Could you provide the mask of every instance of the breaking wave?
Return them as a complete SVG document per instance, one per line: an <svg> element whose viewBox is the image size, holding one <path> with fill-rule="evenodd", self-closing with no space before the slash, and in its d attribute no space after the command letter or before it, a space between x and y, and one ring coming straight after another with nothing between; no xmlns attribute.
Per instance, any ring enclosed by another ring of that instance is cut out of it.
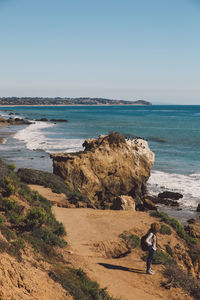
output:
<svg viewBox="0 0 200 300"><path fill-rule="evenodd" d="M180 199L180 204L181 204L188 207L194 207L196 208L200 200L200 173L199 173L188 175L177 174L167 173L159 171L152 171L152 173L148 181L148 190L154 194L167 190L182 193L184 198Z"/></svg>
<svg viewBox="0 0 200 300"><path fill-rule="evenodd" d="M42 150L49 153L64 152L74 152L78 151L83 150L82 145L82 144L84 140L80 139L68 139L50 138L46 135L49 133L44 130L54 126L56 125L45 122L40 122L38 121L21 130L14 135L14 138L23 142L26 144L27 149L32 150Z"/></svg>

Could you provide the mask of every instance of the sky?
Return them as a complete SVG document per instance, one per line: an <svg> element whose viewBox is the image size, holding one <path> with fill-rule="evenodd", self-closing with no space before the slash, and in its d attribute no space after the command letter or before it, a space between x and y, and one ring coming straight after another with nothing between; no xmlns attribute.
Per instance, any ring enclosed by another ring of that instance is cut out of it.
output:
<svg viewBox="0 0 200 300"><path fill-rule="evenodd" d="M0 97L14 96L71 97L101 97L115 99L134 100L143 99L156 104L200 104L200 0L79 0L0 0Z"/></svg>

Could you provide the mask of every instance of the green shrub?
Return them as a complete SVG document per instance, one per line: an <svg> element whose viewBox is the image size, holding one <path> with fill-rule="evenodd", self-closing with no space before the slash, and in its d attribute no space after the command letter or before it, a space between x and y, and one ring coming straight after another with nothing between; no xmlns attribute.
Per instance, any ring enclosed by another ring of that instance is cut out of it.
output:
<svg viewBox="0 0 200 300"><path fill-rule="evenodd" d="M5 179L5 186L6 192L4 194L5 196L9 196L15 193L16 190L15 187L13 179L9 176L6 176Z"/></svg>
<svg viewBox="0 0 200 300"><path fill-rule="evenodd" d="M1 215L0 216L0 225L2 225L5 221L4 217Z"/></svg>
<svg viewBox="0 0 200 300"><path fill-rule="evenodd" d="M28 233L29 232L24 232L22 236L28 243L32 245L33 248L36 253L40 253L46 260L51 261L51 262L59 259L59 262L61 258L60 257L55 250L54 247L46 243L41 239L37 237L33 236L32 232Z"/></svg>
<svg viewBox="0 0 200 300"><path fill-rule="evenodd" d="M16 239L16 235L15 231L10 230L7 226L3 225L1 225L0 228L0 230L3 235L7 240L9 242L11 241L9 240Z"/></svg>
<svg viewBox="0 0 200 300"><path fill-rule="evenodd" d="M22 220L22 217L21 217L17 214L14 212L10 213L12 212L9 213L6 215L8 220L9 221L13 224L17 225L21 225L20 224Z"/></svg>
<svg viewBox="0 0 200 300"><path fill-rule="evenodd" d="M14 199L10 198L6 199L5 200L5 209L8 210L15 210L18 205L16 201Z"/></svg>
<svg viewBox="0 0 200 300"><path fill-rule="evenodd" d="M20 168L17 173L22 182L29 184L35 184L44 186L48 188L49 188L53 189L51 190L57 193L65 193L65 194L71 190L69 187L62 178L54 174L47 172L46 172L39 170L28 169L24 168Z"/></svg>
<svg viewBox="0 0 200 300"><path fill-rule="evenodd" d="M49 276L56 282L59 282L62 286L65 289L72 295L75 300L116 300L107 294L106 289L101 289L98 284L97 282L89 280L89 279L85 273L80 269L74 269L67 267L62 266L58 266L49 272Z"/></svg>
<svg viewBox="0 0 200 300"><path fill-rule="evenodd" d="M51 229L53 233L59 236L64 236L66 235L66 231L64 226L63 224L59 222L55 219L55 222L52 224Z"/></svg>
<svg viewBox="0 0 200 300"><path fill-rule="evenodd" d="M46 228L36 228L32 233L33 236L38 238L42 241L43 241L49 245L54 246L64 247L67 243L61 238L55 234L50 230Z"/></svg>
<svg viewBox="0 0 200 300"><path fill-rule="evenodd" d="M25 223L27 228L29 229L33 229L35 227L39 227L43 224L44 224L47 219L47 214L45 210L41 207L32 207L27 213L24 218L24 223Z"/></svg>
<svg viewBox="0 0 200 300"><path fill-rule="evenodd" d="M167 282L162 283L163 286L169 286L169 284L173 286L174 287L180 287L182 288L190 294L194 299L199 300L200 298L200 283L193 277L183 272L177 265L173 264L167 264L165 269L163 273L166 278L168 279Z"/></svg>
<svg viewBox="0 0 200 300"><path fill-rule="evenodd" d="M15 249L19 251L20 249L24 249L25 247L25 240L23 238L19 238L16 240L11 242L12 246L13 245Z"/></svg>
<svg viewBox="0 0 200 300"><path fill-rule="evenodd" d="M170 263L174 262L175 263L169 254L163 251L158 250L156 251L155 251L152 262L152 264L158 264L167 265L165 264ZM146 261L148 256L148 252L147 254L142 256L142 259Z"/></svg>
<svg viewBox="0 0 200 300"><path fill-rule="evenodd" d="M173 218L170 218L166 213L155 211L156 212L151 212L150 215L154 217L161 218L161 222L162 221L168 224L175 229L176 233L183 239L185 240L188 245L189 246L193 245L197 243L197 239L191 237L186 233L184 228L177 219Z"/></svg>
<svg viewBox="0 0 200 300"><path fill-rule="evenodd" d="M129 233L131 232L125 231L123 233L118 236L123 239L127 244L128 246L132 248L136 248L136 247L140 246L140 238L136 235Z"/></svg>
<svg viewBox="0 0 200 300"><path fill-rule="evenodd" d="M163 234L171 235L172 232L171 231L170 227L166 226L168 225L161 224L161 227L159 231L162 235Z"/></svg>
<svg viewBox="0 0 200 300"><path fill-rule="evenodd" d="M13 164L9 164L8 167L9 170L14 171L16 168L15 164L11 163Z"/></svg>

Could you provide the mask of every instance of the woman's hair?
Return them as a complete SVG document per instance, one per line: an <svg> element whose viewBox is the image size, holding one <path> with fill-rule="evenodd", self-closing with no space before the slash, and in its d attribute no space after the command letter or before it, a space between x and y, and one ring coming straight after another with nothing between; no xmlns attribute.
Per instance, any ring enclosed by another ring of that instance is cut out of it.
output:
<svg viewBox="0 0 200 300"><path fill-rule="evenodd" d="M160 228L160 224L155 222L156 223L152 223L151 225L151 229L153 233L157 233L158 232Z"/></svg>

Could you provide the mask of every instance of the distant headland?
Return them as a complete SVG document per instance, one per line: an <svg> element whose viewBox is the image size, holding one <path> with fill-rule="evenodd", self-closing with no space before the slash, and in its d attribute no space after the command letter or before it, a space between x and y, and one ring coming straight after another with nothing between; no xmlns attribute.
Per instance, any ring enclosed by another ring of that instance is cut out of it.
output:
<svg viewBox="0 0 200 300"><path fill-rule="evenodd" d="M132 101L107 99L101 98L92 98L88 97L72 98L64 98L58 97L54 98L38 97L3 97L1 98L0 99L0 105L2 106L13 105L13 106L24 105L30 106L37 105L45 106L46 105L78 105L153 105L150 102L143 100Z"/></svg>

